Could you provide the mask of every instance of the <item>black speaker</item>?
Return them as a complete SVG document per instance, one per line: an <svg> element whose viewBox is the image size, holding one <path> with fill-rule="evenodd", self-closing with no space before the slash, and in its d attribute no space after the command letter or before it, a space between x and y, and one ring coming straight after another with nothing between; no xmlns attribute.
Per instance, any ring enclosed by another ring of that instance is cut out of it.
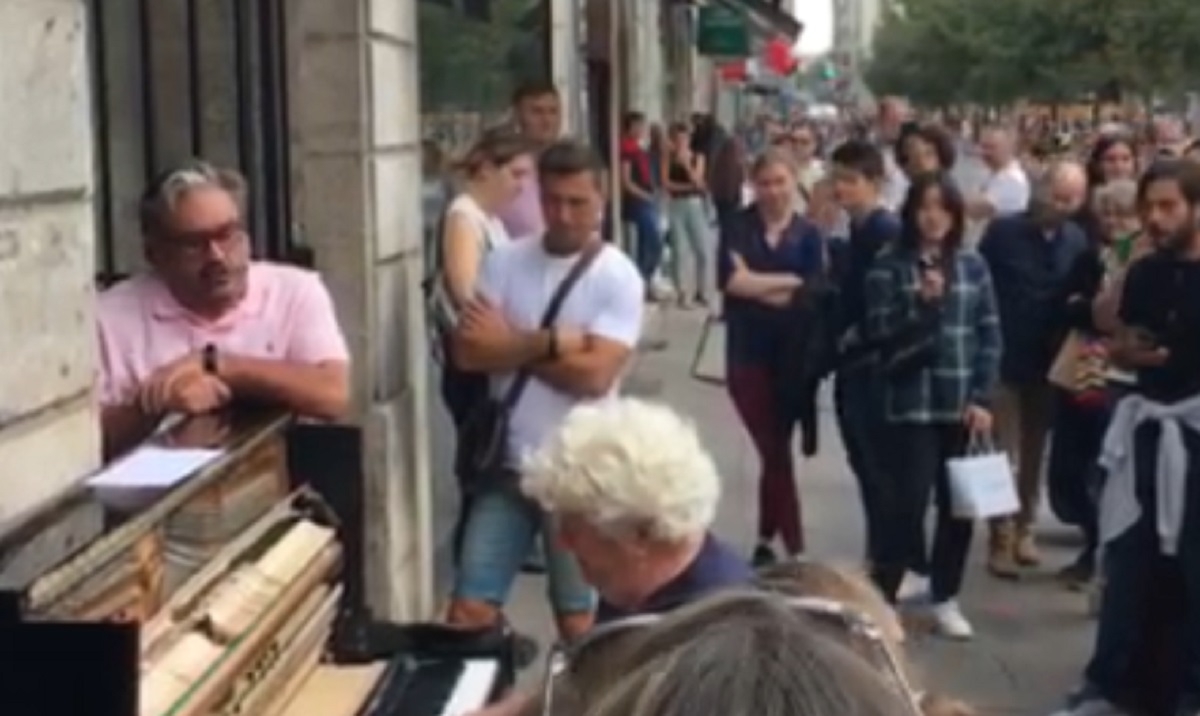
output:
<svg viewBox="0 0 1200 716"><path fill-rule="evenodd" d="M343 572L344 588L342 612L366 613L364 561L364 472L361 428L352 426L294 423L288 430L286 437L288 472L294 486L306 485L318 493L334 512L342 526L339 537L343 547Z"/></svg>

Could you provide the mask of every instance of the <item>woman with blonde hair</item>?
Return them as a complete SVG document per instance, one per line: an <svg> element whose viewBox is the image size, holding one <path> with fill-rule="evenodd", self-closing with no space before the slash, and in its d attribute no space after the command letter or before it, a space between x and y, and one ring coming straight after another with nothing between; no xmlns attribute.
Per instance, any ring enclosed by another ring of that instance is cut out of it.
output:
<svg viewBox="0 0 1200 716"><path fill-rule="evenodd" d="M863 644L844 630L839 634L858 653L874 663L883 648L890 652L889 659L903 675L903 680L911 684L914 678L911 667L903 655L903 644L906 638L905 628L896 613L864 572L850 567L806 560L793 560L769 566L759 570L758 586L764 590L792 597L812 597L834 601L860 612L878 627L882 644ZM962 702L934 693L921 693L916 696L923 716L973 716L974 710Z"/></svg>

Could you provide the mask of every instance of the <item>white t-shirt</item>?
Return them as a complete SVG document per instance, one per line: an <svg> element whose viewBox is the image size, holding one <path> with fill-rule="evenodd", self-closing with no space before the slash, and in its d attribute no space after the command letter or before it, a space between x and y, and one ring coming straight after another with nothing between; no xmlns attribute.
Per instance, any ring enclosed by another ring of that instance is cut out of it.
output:
<svg viewBox="0 0 1200 716"><path fill-rule="evenodd" d="M894 212L899 212L905 200L910 184L908 177L897 163L894 152L890 147L885 147L882 152L884 158L885 178L881 194L881 200L884 207Z"/></svg>
<svg viewBox="0 0 1200 716"><path fill-rule="evenodd" d="M1017 161L1012 161L1001 169L991 172L980 189L980 194L994 209L993 217L1006 216L1021 213L1027 209L1031 192L1029 181L1025 171ZM970 222L967 232L967 243L971 246L976 245L986 230L987 220Z"/></svg>
<svg viewBox="0 0 1200 716"><path fill-rule="evenodd" d="M643 321L644 283L635 265L624 252L611 245L606 245L570 291L558 315L555 325L573 328L635 348L639 340ZM479 291L501 310L511 325L520 330L533 330L538 327L547 304L580 255L555 257L544 250L541 238L503 244L490 253L485 261ZM574 406L585 403L609 401L618 394L619 384L614 384L607 395L598 399L581 398L558 390L535 377L530 380L510 416L508 450L518 465L531 451L537 449ZM515 376L510 373L492 376L491 389L494 396L501 398Z"/></svg>
<svg viewBox="0 0 1200 716"><path fill-rule="evenodd" d="M1031 192L1029 182L1025 172L1017 161L1012 161L1001 169L990 173L981 190L982 196L994 207L994 216L1003 216L1021 213L1027 209Z"/></svg>

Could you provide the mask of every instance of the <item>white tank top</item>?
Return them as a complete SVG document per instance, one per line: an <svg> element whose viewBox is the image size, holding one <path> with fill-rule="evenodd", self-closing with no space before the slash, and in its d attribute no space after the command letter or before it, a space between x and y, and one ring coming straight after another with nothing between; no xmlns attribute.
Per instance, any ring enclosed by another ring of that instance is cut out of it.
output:
<svg viewBox="0 0 1200 716"><path fill-rule="evenodd" d="M497 246L507 243L511 240L502 222L496 216L487 214L469 194L463 193L453 199L447 209L447 215L457 213L468 217L480 230L480 254L481 258Z"/></svg>

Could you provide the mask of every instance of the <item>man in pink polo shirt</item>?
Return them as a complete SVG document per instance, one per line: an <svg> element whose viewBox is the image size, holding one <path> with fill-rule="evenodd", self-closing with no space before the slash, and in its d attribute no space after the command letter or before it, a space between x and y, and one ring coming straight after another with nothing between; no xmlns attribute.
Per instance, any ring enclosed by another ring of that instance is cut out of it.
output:
<svg viewBox="0 0 1200 716"><path fill-rule="evenodd" d="M345 415L349 401L349 354L328 292L317 274L303 269L251 260L251 244L243 223L247 187L242 176L198 161L163 175L142 197L140 219L150 271L117 284L99 295L97 311L100 361L99 393L106 455L114 455L144 439L167 414L202 414L219 408L236 398L272 403L308 417L333 421Z"/></svg>
<svg viewBox="0 0 1200 716"><path fill-rule="evenodd" d="M520 86L514 93L512 110L515 123L519 132L537 145L540 151L559 139L562 131L562 103L556 88L551 82L531 82ZM540 201L540 190L535 176L530 176L526 180L518 196L498 213L510 237L515 239L530 238L539 238L546 228Z"/></svg>

